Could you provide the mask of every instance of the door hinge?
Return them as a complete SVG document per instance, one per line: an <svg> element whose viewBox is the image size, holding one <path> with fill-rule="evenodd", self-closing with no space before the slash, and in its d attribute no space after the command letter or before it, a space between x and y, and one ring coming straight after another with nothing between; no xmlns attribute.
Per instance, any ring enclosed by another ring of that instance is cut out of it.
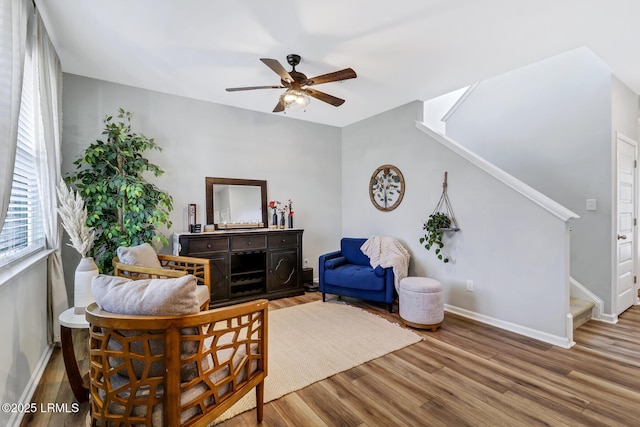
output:
<svg viewBox="0 0 640 427"><path fill-rule="evenodd" d="M638 283L637 282L637 276L634 276L634 284Z"/></svg>
<svg viewBox="0 0 640 427"><path fill-rule="evenodd" d="M634 160L634 168L637 168L637 160Z"/></svg>
<svg viewBox="0 0 640 427"><path fill-rule="evenodd" d="M633 225L636 226L637 226L637 218L634 218L634 220Z"/></svg>

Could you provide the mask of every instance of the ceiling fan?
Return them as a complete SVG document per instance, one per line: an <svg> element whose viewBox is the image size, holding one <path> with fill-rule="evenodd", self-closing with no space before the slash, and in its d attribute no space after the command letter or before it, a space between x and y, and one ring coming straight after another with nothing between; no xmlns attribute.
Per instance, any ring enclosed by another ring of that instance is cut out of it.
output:
<svg viewBox="0 0 640 427"><path fill-rule="evenodd" d="M345 100L336 97L308 87L312 86L337 81L345 80L358 77L353 69L349 68L325 74L311 78L307 78L305 74L299 72L294 68L301 62L301 57L296 54L288 54L287 61L292 67L292 71L288 72L276 59L263 58L259 59L277 74L281 80L281 85L244 87L228 88L225 90L229 92L262 89L287 89L280 97L278 103L272 112L282 112L287 108L303 108L307 106L310 101L309 97L313 97L327 103L337 107L343 104Z"/></svg>

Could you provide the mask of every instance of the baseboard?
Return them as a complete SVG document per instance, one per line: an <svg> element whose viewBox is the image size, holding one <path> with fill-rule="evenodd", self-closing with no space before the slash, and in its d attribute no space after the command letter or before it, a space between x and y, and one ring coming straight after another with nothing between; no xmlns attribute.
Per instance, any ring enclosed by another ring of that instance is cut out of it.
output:
<svg viewBox="0 0 640 427"><path fill-rule="evenodd" d="M40 381L52 354L54 346L50 345L43 353L35 367L30 379L25 388L18 402L15 402L20 406L27 407L30 403L34 393ZM13 413L6 426L13 427L18 427L22 421L26 411L18 411Z"/></svg>
<svg viewBox="0 0 640 427"><path fill-rule="evenodd" d="M605 323L616 324L618 321L618 316L613 314L601 313L597 313L592 316L592 320L600 321Z"/></svg>
<svg viewBox="0 0 640 427"><path fill-rule="evenodd" d="M566 315L565 324L565 328L567 336L567 340L570 344L570 347L573 347L575 345L575 341L573 340L574 326L574 320L573 315L570 313Z"/></svg>
<svg viewBox="0 0 640 427"><path fill-rule="evenodd" d="M575 343L569 338L554 335L512 323L474 312L458 307L445 304L445 311L486 324L503 329L544 342L567 349L572 347Z"/></svg>

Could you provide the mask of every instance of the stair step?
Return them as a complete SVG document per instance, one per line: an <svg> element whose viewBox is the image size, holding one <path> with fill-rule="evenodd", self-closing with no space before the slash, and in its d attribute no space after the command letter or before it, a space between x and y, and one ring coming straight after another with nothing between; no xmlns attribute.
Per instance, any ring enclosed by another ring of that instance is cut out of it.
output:
<svg viewBox="0 0 640 427"><path fill-rule="evenodd" d="M592 308L594 307L594 303L591 301L582 300L575 298L570 298L570 310L573 317L573 328L574 330L585 323L591 319L592 315Z"/></svg>

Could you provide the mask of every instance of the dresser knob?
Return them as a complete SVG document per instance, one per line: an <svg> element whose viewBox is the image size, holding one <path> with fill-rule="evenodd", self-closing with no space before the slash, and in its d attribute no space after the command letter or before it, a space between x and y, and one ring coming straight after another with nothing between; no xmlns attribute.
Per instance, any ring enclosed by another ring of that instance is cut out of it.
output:
<svg viewBox="0 0 640 427"><path fill-rule="evenodd" d="M248 241L247 244L250 245L252 244L252 241Z"/></svg>
<svg viewBox="0 0 640 427"><path fill-rule="evenodd" d="M283 237L281 240L282 243L285 243L286 241L285 237L284 239Z"/></svg>
<svg viewBox="0 0 640 427"><path fill-rule="evenodd" d="M208 250L209 248L210 250L212 246L209 242L207 245Z"/></svg>

